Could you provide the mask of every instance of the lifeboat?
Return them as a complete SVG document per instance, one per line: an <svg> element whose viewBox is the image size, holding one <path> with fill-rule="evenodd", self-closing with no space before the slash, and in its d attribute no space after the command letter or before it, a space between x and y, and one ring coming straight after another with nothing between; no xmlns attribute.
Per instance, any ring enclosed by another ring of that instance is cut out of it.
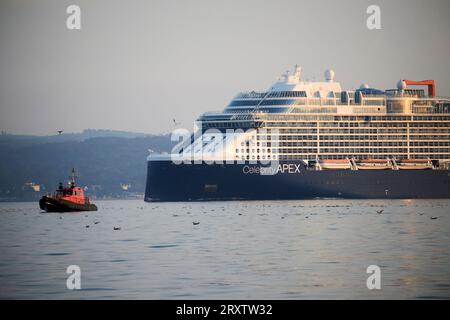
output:
<svg viewBox="0 0 450 320"><path fill-rule="evenodd" d="M351 162L347 159L339 159L335 160L319 160L318 164L322 170L344 169L351 169Z"/></svg>
<svg viewBox="0 0 450 320"><path fill-rule="evenodd" d="M389 160L375 159L360 159L362 160L357 160L355 161L357 169L360 170L379 170L392 169L392 165L390 161Z"/></svg>
<svg viewBox="0 0 450 320"><path fill-rule="evenodd" d="M75 172L76 171L72 170L72 177L69 183L69 187L63 187L62 183L59 184L59 187L56 192L50 195L46 195L41 198L39 202L39 207L47 212L68 212L91 211L96 211L98 210L96 205L90 202L90 198L85 196L83 189L75 185Z"/></svg>
<svg viewBox="0 0 450 320"><path fill-rule="evenodd" d="M396 162L398 169L403 170L415 170L422 169L420 170L429 169L433 169L433 165L431 161L430 160L416 159L405 159L401 160L397 160Z"/></svg>

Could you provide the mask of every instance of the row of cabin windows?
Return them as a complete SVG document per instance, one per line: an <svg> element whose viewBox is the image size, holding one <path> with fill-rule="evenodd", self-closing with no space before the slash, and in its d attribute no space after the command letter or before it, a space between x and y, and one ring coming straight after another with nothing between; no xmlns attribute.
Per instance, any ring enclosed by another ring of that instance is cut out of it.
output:
<svg viewBox="0 0 450 320"><path fill-rule="evenodd" d="M408 131L405 129L321 129L319 134L379 134L394 133L392 134L401 133L405 133Z"/></svg>
<svg viewBox="0 0 450 320"><path fill-rule="evenodd" d="M407 134L404 132L400 132L396 135L388 134L380 134L364 135L351 134L347 135L319 135L319 140L321 141L325 140L332 141L359 141L363 140L376 141L402 140L407 141ZM317 134L312 134L307 136L303 135L282 135L278 137L275 136L271 137L269 136L265 138L268 140L275 141L271 138L277 138L277 141L317 141ZM450 140L450 135L424 135L410 134L409 139L410 141L419 140L433 141L440 142L444 142ZM264 135L258 138L261 140L261 143L264 147ZM269 147L271 142L266 142Z"/></svg>
<svg viewBox="0 0 450 320"><path fill-rule="evenodd" d="M407 128L407 123L376 123L348 122L342 122L338 123L332 122L319 122L319 128L381 128ZM271 128L275 127L279 128L278 131L289 132L292 130L298 130L294 128L317 128L317 122L294 123L290 122L272 122L270 123L266 123L267 126ZM445 124L444 122L443 128L449 128L450 124ZM260 130L264 133L264 128Z"/></svg>
<svg viewBox="0 0 450 320"><path fill-rule="evenodd" d="M268 100L234 100L227 106L230 107L253 106L255 107L258 106L278 106L291 105L295 104L297 100L293 99L284 99L280 100L270 99Z"/></svg>
<svg viewBox="0 0 450 320"><path fill-rule="evenodd" d="M238 156L240 155L236 155L235 158L237 159L248 160L252 159L253 160L266 160L266 159L270 160L271 159L276 160L277 156L275 156L275 155L271 157L271 155L263 155L262 156L258 155L257 156L253 155L250 157L249 155L243 156L245 155Z"/></svg>
<svg viewBox="0 0 450 320"><path fill-rule="evenodd" d="M256 142L256 146L259 147L259 146L266 147L271 147L271 142ZM251 143L252 147L254 144L254 142L251 142L247 141L245 142L241 142L241 146L245 146L249 147Z"/></svg>
<svg viewBox="0 0 450 320"><path fill-rule="evenodd" d="M345 146L333 146L336 148L329 148L332 146L320 146L320 152L325 153L354 153L352 152L361 153L367 152L374 153L382 153L387 152L404 153L408 150L406 145L398 145L394 144L389 146L355 146L356 148ZM410 146L410 153L419 153L428 152L432 153L436 152L443 153L450 153L450 148L445 148L448 144L445 146L438 147L420 146ZM317 152L317 148L309 148L305 147L301 148L293 148L281 147L276 149L275 153L308 153ZM247 154L249 153L254 154L255 152L264 154L266 153L266 149L236 149L236 154ZM271 153L271 149L268 149L267 148L267 153Z"/></svg>
<svg viewBox="0 0 450 320"><path fill-rule="evenodd" d="M450 121L450 116L409 116L388 115L378 116L361 116L363 115L355 116L319 116L299 115L288 114L284 115L276 115L268 116L268 120L279 120L284 121L288 120L293 121L293 120L302 121L325 121L336 122L359 121L363 122L384 121L400 122L403 121L415 121L413 122L422 121Z"/></svg>
<svg viewBox="0 0 450 320"><path fill-rule="evenodd" d="M392 158L394 155L396 159L408 159L408 155L405 153L397 154L393 155L392 153L385 153L376 155L370 154L356 154L334 155L325 155L323 154L319 155L320 159L327 160L341 160L349 158L366 159L381 159ZM280 160L317 160L317 154L300 154L298 155L279 155L278 158ZM411 159L437 159L435 160L444 159L448 159L448 154L415 154L410 156Z"/></svg>
<svg viewBox="0 0 450 320"><path fill-rule="evenodd" d="M379 157L384 154L393 155L404 155L408 154L408 148L347 148L343 149L331 148L320 148L320 152L317 152L317 149L313 148L297 148L293 149L283 149L276 153L285 154L317 154L317 153L321 155L326 154L341 154L347 156L352 154L356 154L359 156L366 154L373 158L374 156ZM450 155L450 148L443 148L439 149L431 148L418 148L414 149L410 149L409 154L414 156L422 154L429 155L430 159L432 154L438 154L445 155L444 158L448 159Z"/></svg>
<svg viewBox="0 0 450 320"><path fill-rule="evenodd" d="M398 122L396 123L407 121L417 122L420 121L439 121L443 122L446 121L450 121L450 116L336 116L314 115L304 115L292 114L288 113L283 115L266 115L266 121L298 121L309 122L313 121L334 122L336 123L341 122L364 122L368 123L377 122Z"/></svg>
<svg viewBox="0 0 450 320"><path fill-rule="evenodd" d="M432 140L436 141L445 140L450 140L450 135L441 135L437 136L433 135L411 135L410 138L410 140Z"/></svg>
<svg viewBox="0 0 450 320"><path fill-rule="evenodd" d="M380 146L378 147L389 146L406 146L408 142L404 141L397 142L387 141L383 142L371 141L366 142L362 141L354 142L343 141L323 142L322 141L318 144L322 147L342 147L346 146L361 147L373 147Z"/></svg>
<svg viewBox="0 0 450 320"><path fill-rule="evenodd" d="M450 128L450 123L410 123L409 126L412 127L423 127L421 128L428 127L441 127Z"/></svg>
<svg viewBox="0 0 450 320"><path fill-rule="evenodd" d="M408 125L408 123L402 123L394 122L396 123L376 122L319 122L319 128L328 127L334 128L335 127L343 128L351 127L378 128L380 127L385 128L406 128ZM296 130L294 128L300 127L311 128L317 128L317 122L266 122L265 125L269 128L276 127L280 127L279 131L286 130ZM450 128L450 123L446 122L435 122L431 123L409 123L409 127L419 128L434 127L443 128L447 129ZM285 126L288 129L284 129Z"/></svg>
<svg viewBox="0 0 450 320"><path fill-rule="evenodd" d="M434 129L423 128L421 129L410 129L410 133L448 133L450 129L450 128Z"/></svg>
<svg viewBox="0 0 450 320"><path fill-rule="evenodd" d="M394 133L402 133L407 132L407 128L356 128L352 129L348 128L320 128L319 133L331 133L354 134L363 134ZM313 134L317 134L317 128L310 128L308 129L292 129L284 130L282 129L278 131L278 135L286 134L288 133L292 135L297 134L306 134L308 133ZM443 128L441 129L411 129L410 132L413 133L444 133L448 132L449 128ZM265 133L261 132L262 136Z"/></svg>
<svg viewBox="0 0 450 320"><path fill-rule="evenodd" d="M376 141L360 141L356 142L342 141L332 141L328 142L320 141L319 144L320 147L343 147L347 146L360 147L373 147L396 146L407 146L407 141L382 141L384 142ZM436 141L418 142L410 142L410 147L419 146L425 147L442 146L450 146L450 141L444 141L442 142ZM281 142L277 145L280 147L301 147L316 146L318 142L314 141L308 142L300 141L302 142Z"/></svg>
<svg viewBox="0 0 450 320"><path fill-rule="evenodd" d="M410 144L410 146L426 146L430 147L437 146L450 146L450 141L431 141L421 142L411 141Z"/></svg>
<svg viewBox="0 0 450 320"><path fill-rule="evenodd" d="M242 152L240 153L249 153L250 151L251 150L252 153L255 153L255 149L249 149L248 148L246 149L238 149L234 150L236 151L236 153ZM256 153L266 153L266 149L258 149L260 148L256 149ZM271 149L267 149L267 153L271 153Z"/></svg>
<svg viewBox="0 0 450 320"><path fill-rule="evenodd" d="M321 153L387 153L405 153L409 150L406 148L399 148L394 146L389 148L385 147L383 148L375 147L350 148L346 147L336 148L322 147L319 149ZM430 148L416 147L414 148L410 148L410 153L422 153L426 152L431 153L450 153L450 148ZM280 153L317 153L317 148L281 148L277 151Z"/></svg>

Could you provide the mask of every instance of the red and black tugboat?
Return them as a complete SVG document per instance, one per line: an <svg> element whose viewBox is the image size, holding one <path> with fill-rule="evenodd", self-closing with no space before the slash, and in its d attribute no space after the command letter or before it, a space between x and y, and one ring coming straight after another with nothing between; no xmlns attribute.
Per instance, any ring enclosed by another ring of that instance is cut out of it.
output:
<svg viewBox="0 0 450 320"><path fill-rule="evenodd" d="M75 185L75 171L76 170L72 169L71 179L69 183L69 187L63 187L62 183L59 184L59 187L54 194L50 195L46 195L41 198L39 202L40 208L48 212L66 212L89 211L97 211L97 205L90 203L90 199L84 195L83 189Z"/></svg>

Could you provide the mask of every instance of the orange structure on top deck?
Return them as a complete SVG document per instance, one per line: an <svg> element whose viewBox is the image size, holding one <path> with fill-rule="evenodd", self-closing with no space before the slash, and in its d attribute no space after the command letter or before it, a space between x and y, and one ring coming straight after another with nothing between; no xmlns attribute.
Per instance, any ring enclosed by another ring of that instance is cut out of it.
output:
<svg viewBox="0 0 450 320"><path fill-rule="evenodd" d="M435 97L436 92L436 88L435 81L433 80L422 80L422 81L406 80L406 79L402 81L404 81L406 85L426 85L428 88L428 96L431 97Z"/></svg>

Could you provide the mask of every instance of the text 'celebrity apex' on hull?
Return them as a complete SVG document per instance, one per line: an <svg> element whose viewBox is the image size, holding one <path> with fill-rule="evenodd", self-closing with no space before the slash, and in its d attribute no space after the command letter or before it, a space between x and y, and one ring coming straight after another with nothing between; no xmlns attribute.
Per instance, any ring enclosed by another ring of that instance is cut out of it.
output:
<svg viewBox="0 0 450 320"><path fill-rule="evenodd" d="M300 80L301 70L297 65L293 74L287 72L265 92L246 92L238 94L222 112L206 112L195 122L198 130L192 135L180 130L173 133L180 141L170 154L149 154L145 201L232 200L330 198L450 198L450 98L436 97L434 80L415 81L399 80L396 89L380 90L363 85L358 89L350 91L342 91L340 84L334 81L334 71L326 70L324 82L307 82ZM426 86L427 91L415 86Z"/></svg>

